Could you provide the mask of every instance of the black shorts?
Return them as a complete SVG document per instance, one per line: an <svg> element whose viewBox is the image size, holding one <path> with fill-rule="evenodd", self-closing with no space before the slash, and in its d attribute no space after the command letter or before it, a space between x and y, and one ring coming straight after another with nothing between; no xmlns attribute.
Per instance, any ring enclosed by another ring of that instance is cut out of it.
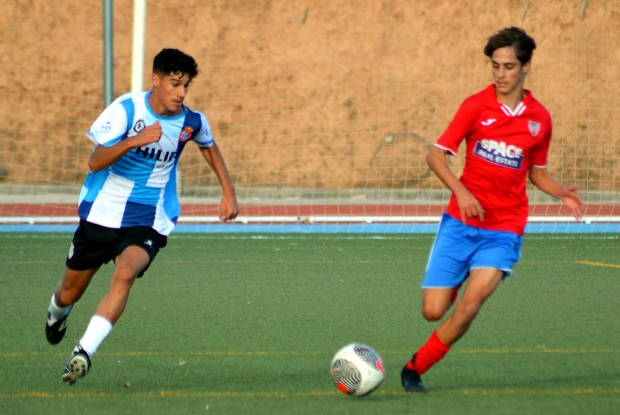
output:
<svg viewBox="0 0 620 415"><path fill-rule="evenodd" d="M139 246L147 252L150 258L149 264L137 277L141 277L148 268L160 249L167 245L167 237L160 234L150 227L135 227L118 229L105 227L81 220L73 238L66 261L67 268L74 270L85 270L97 268L115 258L125 249L129 246Z"/></svg>

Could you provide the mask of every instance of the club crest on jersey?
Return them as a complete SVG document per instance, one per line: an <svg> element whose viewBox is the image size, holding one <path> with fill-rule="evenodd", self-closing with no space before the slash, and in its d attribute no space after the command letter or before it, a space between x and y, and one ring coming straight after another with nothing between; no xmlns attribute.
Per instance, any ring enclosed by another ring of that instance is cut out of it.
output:
<svg viewBox="0 0 620 415"><path fill-rule="evenodd" d="M188 126L182 129L179 136L179 140L182 142L185 142L192 138L193 133L194 129Z"/></svg>
<svg viewBox="0 0 620 415"><path fill-rule="evenodd" d="M539 133L541 128L541 124L537 122L533 121L529 120L531 121L528 121L528 126L531 133L533 137L536 137L538 133Z"/></svg>
<svg viewBox="0 0 620 415"><path fill-rule="evenodd" d="M137 133L141 132L145 127L145 123L144 120L140 119L135 124L133 128L133 130Z"/></svg>
<svg viewBox="0 0 620 415"><path fill-rule="evenodd" d="M523 160L523 149L517 147L513 145L508 145L504 142L488 139L484 139L477 142L472 154L494 164L518 170L521 168Z"/></svg>

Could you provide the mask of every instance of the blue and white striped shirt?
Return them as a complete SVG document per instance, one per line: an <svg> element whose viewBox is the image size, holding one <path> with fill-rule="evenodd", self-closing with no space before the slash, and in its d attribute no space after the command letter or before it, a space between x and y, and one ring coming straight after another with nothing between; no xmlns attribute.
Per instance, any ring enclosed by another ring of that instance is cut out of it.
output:
<svg viewBox="0 0 620 415"><path fill-rule="evenodd" d="M160 141L143 147L133 149L108 168L96 173L88 172L80 194L78 212L81 219L110 228L124 228L138 226L149 226L163 235L168 235L173 229L181 211L176 189L176 172L180 156L187 142L193 140L199 147L208 147L213 145L213 140L208 122L205 116L198 112L194 112L185 107L182 114L171 117L159 116L152 111L148 102L149 92L123 94L103 111L86 134L93 143L108 147L137 134L145 127L159 121L162 128L162 136Z"/></svg>

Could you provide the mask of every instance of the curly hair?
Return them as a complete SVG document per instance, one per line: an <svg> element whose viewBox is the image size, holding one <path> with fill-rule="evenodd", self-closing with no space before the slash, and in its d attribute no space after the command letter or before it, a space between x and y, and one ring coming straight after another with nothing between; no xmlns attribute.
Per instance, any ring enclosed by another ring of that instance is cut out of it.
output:
<svg viewBox="0 0 620 415"><path fill-rule="evenodd" d="M153 58L153 73L157 73L165 75L172 73L176 73L187 74L191 81L198 73L198 67L196 62L193 57L190 56L177 49L163 49Z"/></svg>
<svg viewBox="0 0 620 415"><path fill-rule="evenodd" d="M492 57L494 50L505 47L513 47L517 58L523 65L531 60L536 44L533 38L528 35L523 29L516 27L509 27L500 31L488 38L488 42L484 49L484 54L490 58Z"/></svg>

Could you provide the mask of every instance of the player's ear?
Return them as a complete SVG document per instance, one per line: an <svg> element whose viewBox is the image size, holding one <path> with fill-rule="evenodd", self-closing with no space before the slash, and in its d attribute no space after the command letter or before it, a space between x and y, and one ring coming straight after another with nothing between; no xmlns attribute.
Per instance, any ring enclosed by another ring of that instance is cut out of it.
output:
<svg viewBox="0 0 620 415"><path fill-rule="evenodd" d="M152 76L152 83L154 88L158 88L160 84L160 80L161 81L159 76L157 73L153 73Z"/></svg>
<svg viewBox="0 0 620 415"><path fill-rule="evenodd" d="M527 75L531 69L531 60L522 65L522 73L525 75Z"/></svg>

